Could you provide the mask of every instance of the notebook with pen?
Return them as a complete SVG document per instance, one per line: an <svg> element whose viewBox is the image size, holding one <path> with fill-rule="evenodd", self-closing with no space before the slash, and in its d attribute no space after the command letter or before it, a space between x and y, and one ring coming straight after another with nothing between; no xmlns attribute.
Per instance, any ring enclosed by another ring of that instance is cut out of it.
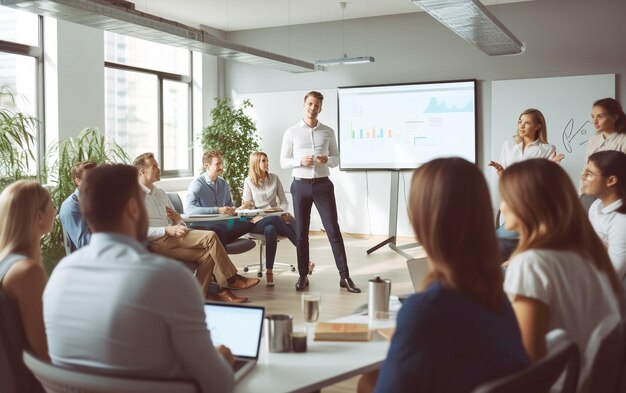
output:
<svg viewBox="0 0 626 393"><path fill-rule="evenodd" d="M264 307L244 305L237 305L207 302L204 307L207 326L211 333L211 338L215 346L224 345L230 349L235 358L234 371L236 382L244 376L256 365L259 355L263 321L265 311Z"/></svg>

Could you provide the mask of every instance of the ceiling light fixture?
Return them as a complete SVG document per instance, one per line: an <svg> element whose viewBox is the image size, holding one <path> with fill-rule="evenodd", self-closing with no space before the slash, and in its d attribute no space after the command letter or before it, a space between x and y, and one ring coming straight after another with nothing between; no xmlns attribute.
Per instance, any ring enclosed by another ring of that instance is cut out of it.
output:
<svg viewBox="0 0 626 393"><path fill-rule="evenodd" d="M354 56L348 57L345 51L344 26L344 13L347 3L348 2L342 1L338 3L341 9L342 37L342 49L344 49L343 57L317 60L315 63L315 68L318 70L326 71L328 66L339 65L348 65L363 64L374 63L375 61L374 57L370 56Z"/></svg>
<svg viewBox="0 0 626 393"><path fill-rule="evenodd" d="M458 35L490 56L522 54L525 49L524 44L520 41L494 16L488 10L479 0L410 0L415 4L419 6L433 17Z"/></svg>

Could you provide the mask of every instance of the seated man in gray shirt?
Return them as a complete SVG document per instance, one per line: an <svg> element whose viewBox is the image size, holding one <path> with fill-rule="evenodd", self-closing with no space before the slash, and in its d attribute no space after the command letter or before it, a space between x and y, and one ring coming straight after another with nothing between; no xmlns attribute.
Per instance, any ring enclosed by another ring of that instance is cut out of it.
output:
<svg viewBox="0 0 626 393"><path fill-rule="evenodd" d="M232 366L234 359L228 348L222 346L215 348L206 325L203 307L204 300L199 286L188 269L178 262L149 252L140 242L145 240L148 224L143 191L137 182L138 172L135 167L123 165L102 165L86 173L80 186L80 209L93 232L90 244L64 258L55 269L44 292L44 316L50 357L53 363L84 370L131 377L153 377L192 378L199 383L202 392L231 392L234 384Z"/></svg>

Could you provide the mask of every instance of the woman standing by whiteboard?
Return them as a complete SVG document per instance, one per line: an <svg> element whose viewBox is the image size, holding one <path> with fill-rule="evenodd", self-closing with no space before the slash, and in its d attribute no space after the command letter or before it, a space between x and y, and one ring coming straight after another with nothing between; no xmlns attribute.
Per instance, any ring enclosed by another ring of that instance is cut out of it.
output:
<svg viewBox="0 0 626 393"><path fill-rule="evenodd" d="M595 134L591 136L587 144L585 159L581 176L585 174L586 167L589 156L596 152L611 150L620 151L626 153L626 116L619 102L612 98L603 98L593 103L591 116L592 122L596 130ZM590 197L588 198L583 197L583 202L590 204L595 198ZM582 191L582 183L580 183L580 188Z"/></svg>
<svg viewBox="0 0 626 393"><path fill-rule="evenodd" d="M490 162L489 166L494 167L499 175L507 167L517 162L533 158L546 158L558 163L564 158L564 154L557 154L555 146L547 143L547 128L545 119L542 113L536 109L527 109L520 114L518 121L517 132L513 139L505 142L502 148L499 160Z"/></svg>

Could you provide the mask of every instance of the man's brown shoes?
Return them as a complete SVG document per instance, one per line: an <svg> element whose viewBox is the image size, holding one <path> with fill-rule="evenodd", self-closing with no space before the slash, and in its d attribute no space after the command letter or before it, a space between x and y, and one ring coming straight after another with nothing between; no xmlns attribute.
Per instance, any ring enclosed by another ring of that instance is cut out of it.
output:
<svg viewBox="0 0 626 393"><path fill-rule="evenodd" d="M232 289L247 289L256 286L261 281L257 278L252 279L250 278L246 278L238 274L236 274L229 278L227 288Z"/></svg>
<svg viewBox="0 0 626 393"><path fill-rule="evenodd" d="M207 300L218 301L232 303L244 303L249 299L246 297L242 297L236 296L233 292L228 289L222 289L219 293L215 294L210 294L207 296Z"/></svg>

